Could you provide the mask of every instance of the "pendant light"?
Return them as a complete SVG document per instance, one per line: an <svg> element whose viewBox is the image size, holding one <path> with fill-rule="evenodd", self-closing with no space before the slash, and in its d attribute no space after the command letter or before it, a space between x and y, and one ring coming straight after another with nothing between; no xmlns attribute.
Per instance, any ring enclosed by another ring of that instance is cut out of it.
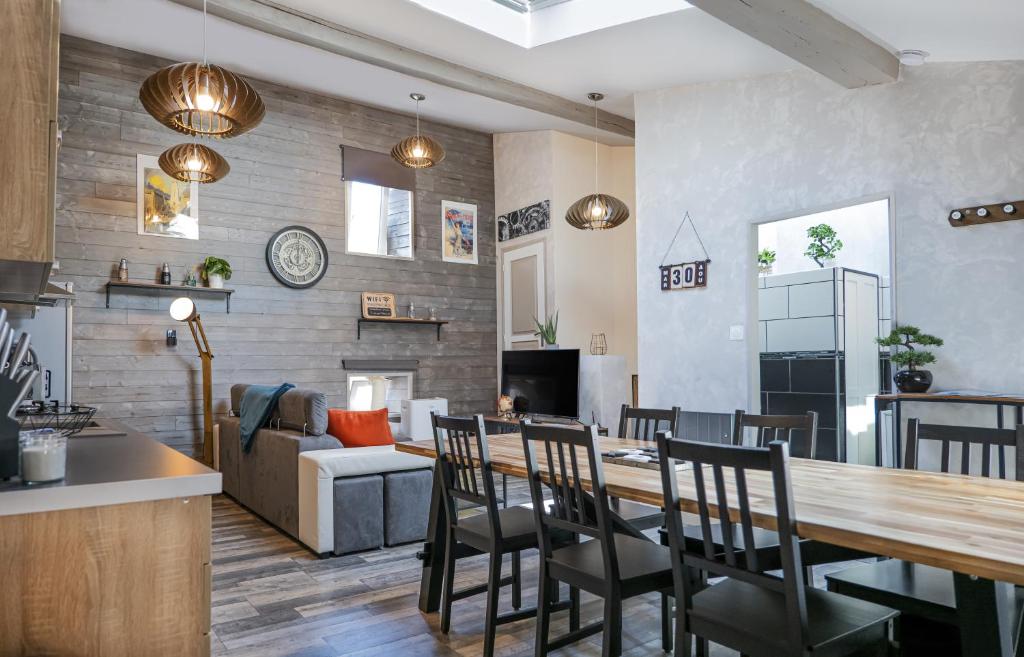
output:
<svg viewBox="0 0 1024 657"><path fill-rule="evenodd" d="M212 148L193 142L174 146L168 149L161 154L158 161L160 168L171 177L184 182L212 183L224 178L230 172L230 167L225 159Z"/></svg>
<svg viewBox="0 0 1024 657"><path fill-rule="evenodd" d="M598 130L597 113L597 103L605 97L601 93L591 93L587 96L594 104L594 139L595 193L581 198L570 206L565 217L566 221L575 228L582 230L605 230L619 226L629 218L629 211L625 203L613 196L597 192L598 186L598 151L597 134Z"/></svg>
<svg viewBox="0 0 1024 657"><path fill-rule="evenodd" d="M203 62L188 62L171 65L155 72L144 81L140 90L139 97L146 111L162 124L184 134L219 138L236 136L250 130L260 123L265 113L264 103L253 87L237 74L207 62L206 4L203 0Z"/></svg>
<svg viewBox="0 0 1024 657"><path fill-rule="evenodd" d="M392 158L402 165L407 167L416 169L432 167L444 160L446 153L440 143L430 137L420 134L419 102L426 99L425 95L418 93L414 93L409 95L416 103L416 136L407 137L396 144L391 151Z"/></svg>

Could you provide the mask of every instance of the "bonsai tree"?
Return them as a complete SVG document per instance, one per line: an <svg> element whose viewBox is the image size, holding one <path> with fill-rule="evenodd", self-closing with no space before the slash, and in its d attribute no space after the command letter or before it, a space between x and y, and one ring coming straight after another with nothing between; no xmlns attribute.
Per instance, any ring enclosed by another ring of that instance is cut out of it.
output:
<svg viewBox="0 0 1024 657"><path fill-rule="evenodd" d="M558 323L558 314L557 310L553 316L549 316L543 324L534 316L534 320L538 330L534 332L534 335L539 336L545 345L552 345L556 344L557 327Z"/></svg>
<svg viewBox="0 0 1024 657"><path fill-rule="evenodd" d="M834 229L827 224L820 224L807 229L807 236L812 240L808 245L804 255L815 261L819 267L824 267L824 261L832 259L844 246Z"/></svg>
<svg viewBox="0 0 1024 657"><path fill-rule="evenodd" d="M907 325L895 327L887 337L875 339L879 345L896 348L900 346L903 350L891 354L890 359L893 364L902 366L913 372L918 367L935 362L935 357L929 350L915 349L914 345L923 346L934 346L938 347L943 345L943 339L922 332L918 327Z"/></svg>
<svg viewBox="0 0 1024 657"><path fill-rule="evenodd" d="M201 266L202 279L208 281L210 275L219 275L225 280L230 280L232 273L232 269L229 263L224 259L212 256L206 258Z"/></svg>
<svg viewBox="0 0 1024 657"><path fill-rule="evenodd" d="M776 261L777 257L776 251L766 248L759 250L757 257L758 268L763 272L767 272L771 270L772 264Z"/></svg>

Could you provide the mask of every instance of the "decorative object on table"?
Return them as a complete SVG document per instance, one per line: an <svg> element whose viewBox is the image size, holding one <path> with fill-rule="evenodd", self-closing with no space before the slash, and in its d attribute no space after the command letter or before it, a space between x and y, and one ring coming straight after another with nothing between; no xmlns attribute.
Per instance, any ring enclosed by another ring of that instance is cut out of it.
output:
<svg viewBox="0 0 1024 657"><path fill-rule="evenodd" d="M118 270L118 281L127 281L129 277L128 270L127 262L126 258L121 258L119 263Z"/></svg>
<svg viewBox="0 0 1024 657"><path fill-rule="evenodd" d="M970 226L1024 219L1024 200L1010 202L1005 202L996 204L966 208L962 208L951 211L948 220L951 226L956 227Z"/></svg>
<svg viewBox="0 0 1024 657"><path fill-rule="evenodd" d="M19 467L19 440L20 426L15 417L18 407L28 394L39 373L35 368L21 366L29 350L31 336L24 332L16 339L15 330L7 320L7 310L0 307L0 481L17 475Z"/></svg>
<svg viewBox="0 0 1024 657"><path fill-rule="evenodd" d="M433 167L443 161L446 155L443 147L439 142L428 136L420 134L419 103L427 98L422 93L412 93L409 97L416 102L416 134L401 140L391 149L391 157L403 166L416 169Z"/></svg>
<svg viewBox="0 0 1024 657"><path fill-rule="evenodd" d="M922 332L918 327L907 325L894 327L887 337L875 339L879 345L891 347L890 359L892 364L905 367L894 374L893 379L900 392L909 393L922 393L928 390L933 380L932 372L918 368L923 365L935 362L935 357L929 350L915 349L914 345L941 347L944 343L942 339ZM900 351L894 350L901 347Z"/></svg>
<svg viewBox="0 0 1024 657"><path fill-rule="evenodd" d="M192 335L201 359L202 369L203 423L203 440L201 461L208 466L213 464L212 360L213 356L195 303L187 297L180 297L172 302L169 311L173 320L187 323Z"/></svg>
<svg viewBox="0 0 1024 657"><path fill-rule="evenodd" d="M272 236L266 247L266 261L271 273L281 283L291 288L302 289L314 286L324 277L328 266L328 252L325 244L318 234L307 228L297 225L283 228Z"/></svg>
<svg viewBox="0 0 1024 657"><path fill-rule="evenodd" d="M594 92L587 95L594 104L594 183L595 192L578 200L570 206L565 216L566 221L575 228L583 230L604 230L614 228L625 222L629 217L628 207L616 197L598 192L598 151L599 147L597 139L598 127L598 112L597 103L605 98L603 94Z"/></svg>
<svg viewBox="0 0 1024 657"><path fill-rule="evenodd" d="M408 308L407 318L412 319L416 319L416 310L414 302L409 301Z"/></svg>
<svg viewBox="0 0 1024 657"><path fill-rule="evenodd" d="M829 224L818 224L807 229L807 237L812 239L805 250L804 255L811 259L822 268L834 266L835 256L844 246L843 242L839 239L836 231Z"/></svg>
<svg viewBox="0 0 1024 657"><path fill-rule="evenodd" d="M171 285L171 274L170 269L168 263L164 262L162 266L160 274L160 283L164 285Z"/></svg>
<svg viewBox="0 0 1024 657"><path fill-rule="evenodd" d="M223 289L225 280L230 280L233 272L229 262L223 259L215 256L208 256L201 265L201 276L210 288L219 289Z"/></svg>
<svg viewBox="0 0 1024 657"><path fill-rule="evenodd" d="M25 400L17 409L16 416L22 431L49 429L58 431L65 436L71 436L80 433L89 423L97 411L96 407L87 406L76 404L62 404L57 400L50 402Z"/></svg>
<svg viewBox="0 0 1024 657"><path fill-rule="evenodd" d="M183 284L190 287L198 287L198 282L197 277L195 271L191 269L187 271Z"/></svg>
<svg viewBox="0 0 1024 657"><path fill-rule="evenodd" d="M513 416L513 400L508 394L503 394L499 396L497 403L498 417L505 419L511 419Z"/></svg>
<svg viewBox="0 0 1024 657"><path fill-rule="evenodd" d="M777 258L777 252L766 247L758 252L757 257L758 271L760 275L770 275L773 270L773 265Z"/></svg>
<svg viewBox="0 0 1024 657"><path fill-rule="evenodd" d="M605 333L593 333L590 346L590 353L593 355L607 355L607 341Z"/></svg>
<svg viewBox="0 0 1024 657"><path fill-rule="evenodd" d="M477 241L478 230L477 225L477 206L453 201L442 200L442 261L447 262L453 262L471 264L478 264Z"/></svg>
<svg viewBox="0 0 1024 657"><path fill-rule="evenodd" d="M137 158L137 230L139 235L147 235L195 240L199 238L198 184L181 182L166 174L159 166L157 157L139 154Z"/></svg>
<svg viewBox="0 0 1024 657"><path fill-rule="evenodd" d="M549 315L543 324L535 317L533 318L538 330L533 333L540 338L543 346L548 349L558 349L557 338L558 310L553 315Z"/></svg>
<svg viewBox="0 0 1024 657"><path fill-rule="evenodd" d="M544 230L550 227L550 200L546 200L508 213L498 217L498 241L503 242Z"/></svg>
<svg viewBox="0 0 1024 657"><path fill-rule="evenodd" d="M64 479L66 474L67 436L53 429L39 429L21 432L19 437L20 459L20 475L23 483L30 484L50 483Z"/></svg>
<svg viewBox="0 0 1024 657"><path fill-rule="evenodd" d="M671 291L695 288L703 288L707 286L708 269L711 260L689 213L686 211L665 253L659 266L660 276L660 290L665 291ZM705 258L704 260L665 265L682 228L688 221Z"/></svg>
<svg viewBox="0 0 1024 657"><path fill-rule="evenodd" d="M381 292L363 292L361 296L362 316L368 319L392 319L397 318L395 299L395 295L391 293Z"/></svg>
<svg viewBox="0 0 1024 657"><path fill-rule="evenodd" d="M230 167L226 160L213 149L199 143L193 142L174 146L164 151L159 157L158 162L161 170L172 178L182 182L204 184L213 183L226 177L230 172Z"/></svg>

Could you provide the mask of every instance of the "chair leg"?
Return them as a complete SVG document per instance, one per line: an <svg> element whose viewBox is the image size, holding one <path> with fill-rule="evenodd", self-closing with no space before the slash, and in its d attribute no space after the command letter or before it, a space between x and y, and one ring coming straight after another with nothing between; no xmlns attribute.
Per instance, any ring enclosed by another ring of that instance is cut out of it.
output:
<svg viewBox="0 0 1024 657"><path fill-rule="evenodd" d="M535 637L535 657L546 657L548 650L548 638L550 622L550 611L552 587L544 563L544 556L542 553L538 584L537 621Z"/></svg>
<svg viewBox="0 0 1024 657"><path fill-rule="evenodd" d="M441 606L441 632L445 634L449 633L450 628L453 599L455 566L456 559L455 555L456 541L453 532L449 532L446 543L446 548L444 566L444 576Z"/></svg>
<svg viewBox="0 0 1024 657"><path fill-rule="evenodd" d="M501 586L502 556L501 552L491 552L490 558L485 621L483 657L493 657L497 623L499 597Z"/></svg>
<svg viewBox="0 0 1024 657"><path fill-rule="evenodd" d="M617 592L609 592L604 601L604 623L602 657L620 657L622 652L621 634L622 618L622 605L621 600Z"/></svg>
<svg viewBox="0 0 1024 657"><path fill-rule="evenodd" d="M511 558L512 576L513 580L512 585L512 606L514 610L520 610L522 606L522 585L521 562L521 553L518 551L512 553Z"/></svg>
<svg viewBox="0 0 1024 657"><path fill-rule="evenodd" d="M665 593L660 593L661 611L662 648L664 652L671 652L673 647L672 634L671 611L671 604L669 596Z"/></svg>
<svg viewBox="0 0 1024 657"><path fill-rule="evenodd" d="M575 587L569 587L570 611L570 621L569 619L570 632L574 632L580 629L580 590Z"/></svg>

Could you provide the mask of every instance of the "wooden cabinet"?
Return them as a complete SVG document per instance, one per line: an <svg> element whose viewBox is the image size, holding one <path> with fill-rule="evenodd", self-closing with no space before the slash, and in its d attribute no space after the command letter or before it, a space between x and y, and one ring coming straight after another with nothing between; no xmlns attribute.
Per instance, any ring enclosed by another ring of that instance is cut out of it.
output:
<svg viewBox="0 0 1024 657"><path fill-rule="evenodd" d="M57 147L57 100L58 92L60 0L5 0L3 18L0 24L0 82L0 127L3 137L0 141L0 260L51 262L54 258L54 221Z"/></svg>

